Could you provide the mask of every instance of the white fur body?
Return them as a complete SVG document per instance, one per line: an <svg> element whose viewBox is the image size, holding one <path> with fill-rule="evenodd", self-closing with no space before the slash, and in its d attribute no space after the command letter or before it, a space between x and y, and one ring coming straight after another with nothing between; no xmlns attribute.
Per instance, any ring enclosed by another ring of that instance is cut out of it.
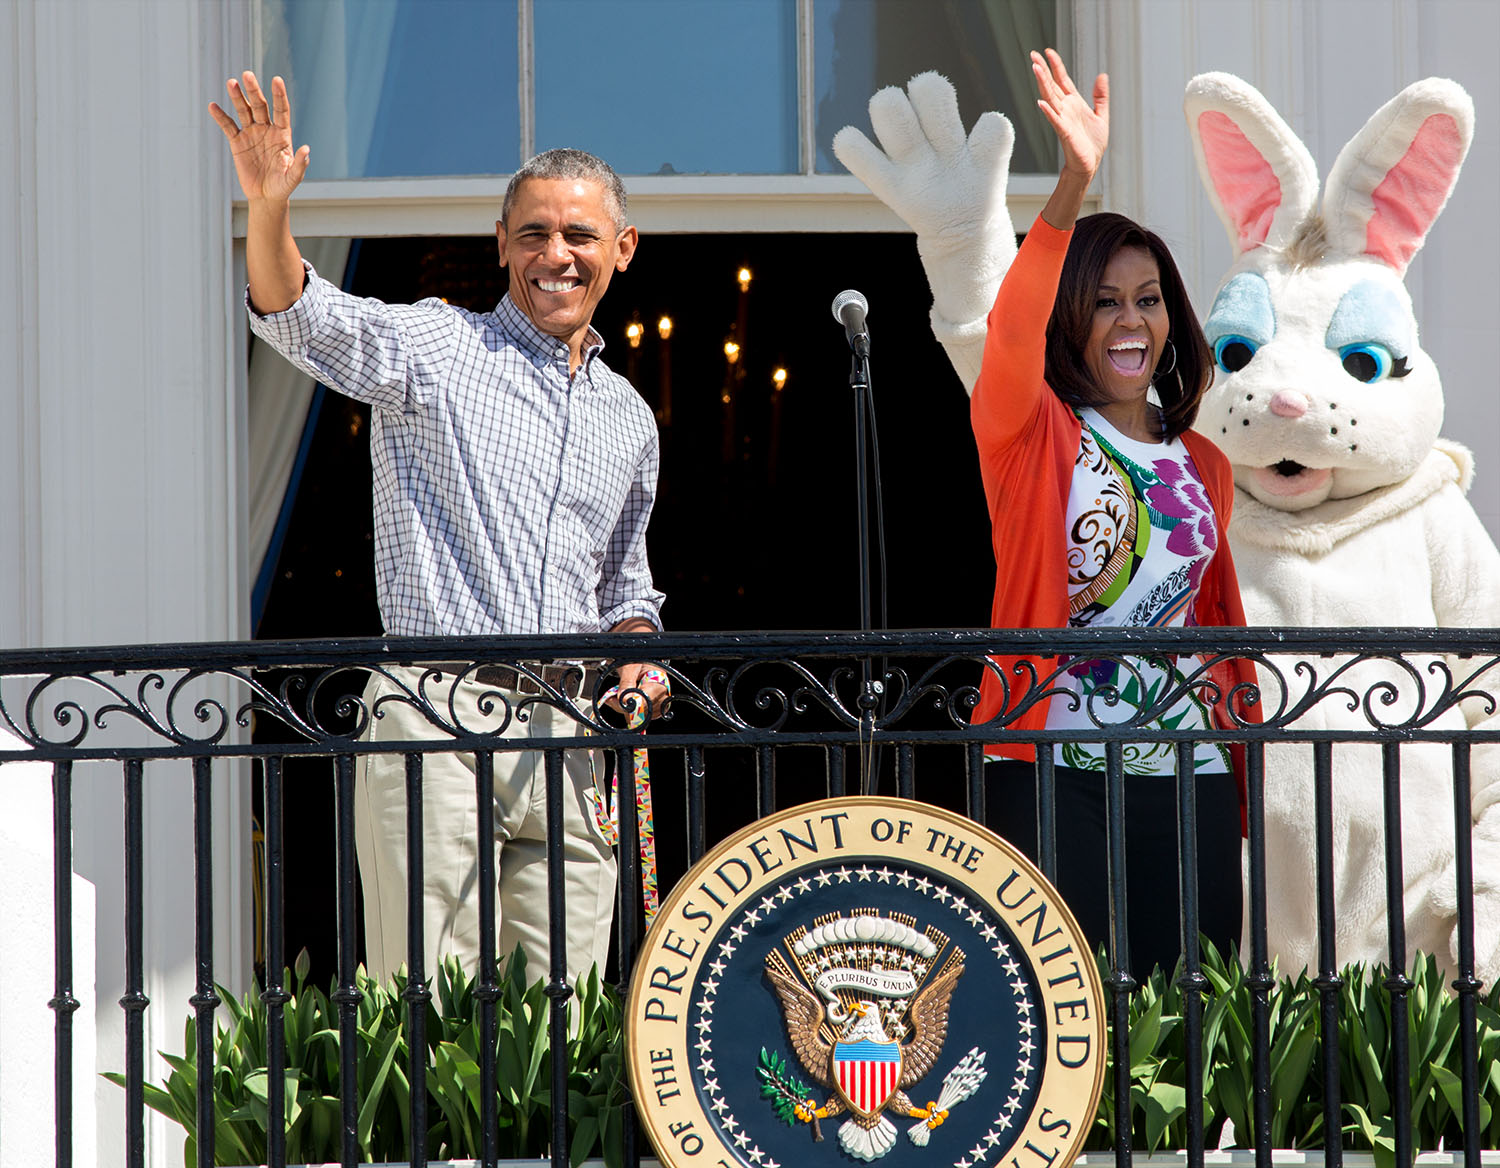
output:
<svg viewBox="0 0 1500 1168"><path fill-rule="evenodd" d="M1333 500L1298 514L1276 510L1241 492L1230 534L1248 619L1254 624L1315 627L1370 626L1451 627L1478 624L1500 611L1500 556L1464 496L1468 456L1461 448L1441 443L1414 473L1400 483L1353 500ZM1339 745L1333 751L1332 812L1336 961L1386 961L1388 944L1383 764L1379 746ZM1452 751L1447 745L1411 744L1400 747L1403 896L1408 954L1420 949L1457 968ZM1267 746L1265 766L1269 945L1283 972L1319 968L1313 747L1300 743ZM1500 773L1493 747L1475 747L1472 757L1476 946L1481 970L1500 970ZM1333 684L1372 698L1371 712L1384 724L1399 724L1442 700L1449 673L1460 684L1477 668L1473 661L1435 658L1410 658L1416 676L1387 661L1364 661L1337 674ZM1362 730L1370 727L1365 710L1338 695L1325 697L1296 722L1299 730ZM1486 724L1487 713L1476 700L1449 709L1427 724L1437 730ZM1293 702L1305 694L1309 682L1294 671L1295 659L1277 658ZM1348 658L1315 661L1319 683L1326 683ZM1269 712L1282 700L1276 683L1262 671ZM1397 698L1391 705L1380 701L1386 684ZM1492 674L1485 688L1500 687Z"/></svg>

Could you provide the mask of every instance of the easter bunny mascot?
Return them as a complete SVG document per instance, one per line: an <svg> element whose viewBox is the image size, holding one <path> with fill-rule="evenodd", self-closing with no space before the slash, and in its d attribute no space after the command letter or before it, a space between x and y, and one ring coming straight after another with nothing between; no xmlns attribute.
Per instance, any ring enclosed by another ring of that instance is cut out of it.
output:
<svg viewBox="0 0 1500 1168"><path fill-rule="evenodd" d="M1013 126L1001 113L983 113L966 135L952 84L933 71L912 78L904 94L897 86L881 89L869 101L869 114L879 147L854 127L845 126L833 137L833 153L912 229L934 299L930 324L966 389L971 393L982 362L987 317L1002 279L1017 253L1016 237L1006 203L1008 171L1014 140Z"/></svg>
<svg viewBox="0 0 1500 1168"><path fill-rule="evenodd" d="M1318 175L1309 152L1261 94L1236 76L1210 72L1189 82L1184 104L1201 176L1236 254L1203 327L1219 368L1195 426L1221 447L1233 466L1238 495L1229 535L1250 624L1295 626L1500 627L1500 555L1465 497L1473 464L1468 450L1438 438L1444 410L1439 373L1422 348L1403 274L1452 191L1471 138L1474 107L1459 85L1437 78L1414 83L1375 113L1338 155L1318 206ZM1400 764L1404 901L1408 952L1422 948L1453 969L1458 955L1452 756L1447 745L1402 746ZM1345 746L1334 752L1333 787L1337 958L1339 962L1388 958L1381 748ZM1287 744L1269 748L1265 765L1269 941L1286 972L1318 963L1314 854L1314 778L1311 746ZM1500 724L1478 699L1453 704L1431 722L1426 716L1446 701L1444 666L1459 685L1480 667L1473 661L1428 659L1408 672L1388 662L1356 662L1333 683L1351 689L1387 725L1418 718L1433 728ZM1482 977L1500 974L1500 761L1492 747L1476 747L1471 760L1476 953ZM1297 729L1370 728L1362 705L1328 694L1297 721ZM1283 667L1284 683L1264 673L1264 713L1271 718L1284 695L1296 701L1301 680ZM1495 691L1494 671L1473 686ZM1325 680L1334 662L1316 662Z"/></svg>

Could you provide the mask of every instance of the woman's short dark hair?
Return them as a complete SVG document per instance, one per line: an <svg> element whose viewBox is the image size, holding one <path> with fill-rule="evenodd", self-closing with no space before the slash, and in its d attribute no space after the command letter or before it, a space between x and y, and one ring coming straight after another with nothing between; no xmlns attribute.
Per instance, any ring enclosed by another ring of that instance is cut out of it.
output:
<svg viewBox="0 0 1500 1168"><path fill-rule="evenodd" d="M1213 357L1168 247L1160 237L1126 217L1113 213L1100 213L1077 219L1062 268L1057 295L1046 332L1045 378L1062 402L1075 407L1098 405L1104 399L1084 359L1104 270L1115 253L1125 247L1139 247L1150 253L1158 265L1164 307L1168 314L1171 349L1160 358L1154 382L1163 410L1166 436L1175 438L1191 426L1213 375Z"/></svg>

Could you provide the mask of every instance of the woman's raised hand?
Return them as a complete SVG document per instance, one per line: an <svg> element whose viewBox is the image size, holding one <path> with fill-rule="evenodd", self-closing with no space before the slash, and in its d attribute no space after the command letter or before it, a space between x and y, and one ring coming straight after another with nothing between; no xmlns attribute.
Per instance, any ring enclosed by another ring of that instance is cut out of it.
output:
<svg viewBox="0 0 1500 1168"><path fill-rule="evenodd" d="M240 82L230 78L225 86L239 119L238 123L216 103L210 103L210 112L229 142L238 179L246 198L252 202L264 199L274 202L285 202L305 175L309 159L309 146L294 151L288 98L285 84L279 76L272 79L272 105L268 105L265 94L254 74L246 70Z"/></svg>
<svg viewBox="0 0 1500 1168"><path fill-rule="evenodd" d="M1097 171L1108 141L1109 127L1109 88L1107 75L1101 74L1095 79L1092 105L1081 95L1056 51L1049 48L1043 54L1033 51L1030 55L1039 95L1038 105L1058 136L1064 155L1063 169L1090 180Z"/></svg>

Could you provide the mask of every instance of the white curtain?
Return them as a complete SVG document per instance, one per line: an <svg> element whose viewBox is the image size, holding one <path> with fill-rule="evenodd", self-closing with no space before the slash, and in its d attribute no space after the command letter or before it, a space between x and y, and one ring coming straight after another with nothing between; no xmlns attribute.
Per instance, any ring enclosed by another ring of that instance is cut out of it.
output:
<svg viewBox="0 0 1500 1168"><path fill-rule="evenodd" d="M1056 40L1043 11L1043 5L1033 0L982 0L983 10L997 48L998 59L1008 65L1002 73L1010 98L1010 108L1019 112L1012 120L1017 137L1029 148L1032 157L1040 161L1044 172L1050 169L1057 154L1055 136L1043 118L1035 114L1035 82L1027 62L1029 51Z"/></svg>
<svg viewBox="0 0 1500 1168"><path fill-rule="evenodd" d="M313 177L362 176L370 151L400 0L265 0L262 6L264 56L262 72L281 75L287 81L297 143L311 145ZM248 561L258 578L283 509L291 504L286 495L313 395L314 383L256 339L250 353L248 403L250 508ZM302 254L327 280L342 282L350 245L346 238L299 239Z"/></svg>
<svg viewBox="0 0 1500 1168"><path fill-rule="evenodd" d="M250 354L248 410L249 434L249 562L257 576L271 543L282 508L316 384L257 338L253 340ZM347 239L319 238L299 241L303 255L320 273L337 284L342 278L350 245Z"/></svg>

